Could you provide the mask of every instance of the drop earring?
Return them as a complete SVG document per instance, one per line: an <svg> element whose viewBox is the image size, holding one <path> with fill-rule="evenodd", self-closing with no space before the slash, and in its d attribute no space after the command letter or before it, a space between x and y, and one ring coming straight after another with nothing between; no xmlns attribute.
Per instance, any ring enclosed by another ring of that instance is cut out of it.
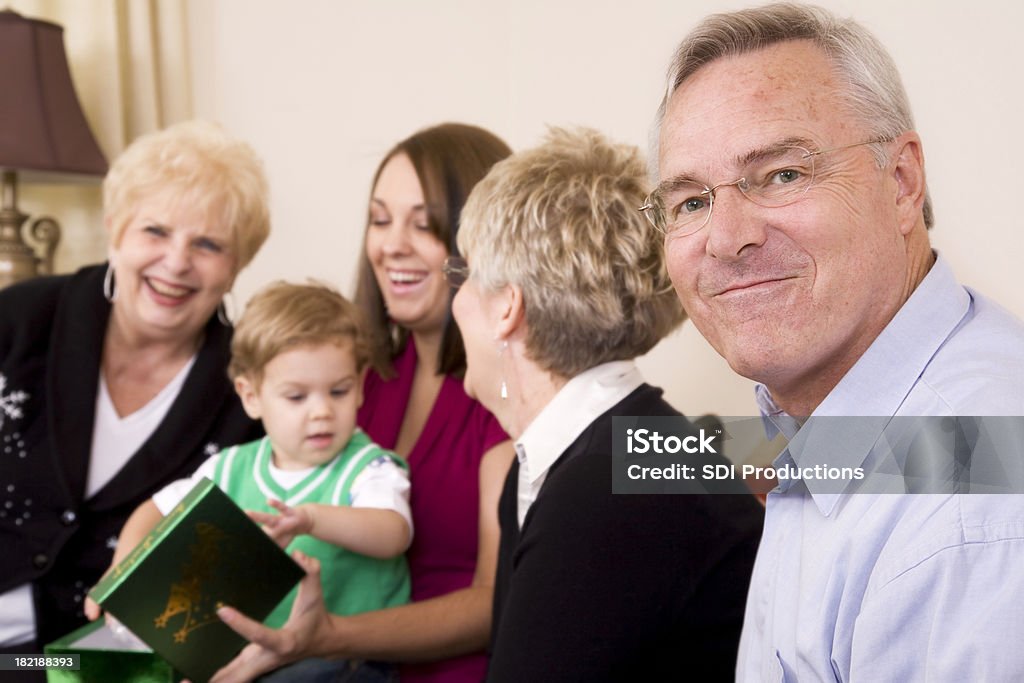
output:
<svg viewBox="0 0 1024 683"><path fill-rule="evenodd" d="M503 400L507 400L508 396L508 389L504 371L504 354L508 347L508 343L505 339L499 348L499 358L502 363L502 371L500 387L500 398Z"/></svg>
<svg viewBox="0 0 1024 683"><path fill-rule="evenodd" d="M227 291L217 307L216 312L219 322L226 327L231 327L233 317L232 313L235 309L233 294L231 291ZM229 310L229 301L231 305Z"/></svg>
<svg viewBox="0 0 1024 683"><path fill-rule="evenodd" d="M107 302L112 303L116 298L117 293L116 288L116 284L114 280L114 275L112 267L108 261L107 268L104 277L102 288L103 295Z"/></svg>

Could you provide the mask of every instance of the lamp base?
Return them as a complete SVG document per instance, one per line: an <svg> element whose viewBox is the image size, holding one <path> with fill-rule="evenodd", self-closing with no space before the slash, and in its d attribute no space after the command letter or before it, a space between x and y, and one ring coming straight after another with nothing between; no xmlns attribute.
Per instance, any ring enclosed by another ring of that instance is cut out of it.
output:
<svg viewBox="0 0 1024 683"><path fill-rule="evenodd" d="M21 235L21 229L28 217L16 208L16 173L4 170L2 184L3 206L0 210L0 289L21 280L52 272L53 255L60 236L60 228L54 220L49 218L41 218L35 221L31 228L32 237L45 247L45 257L40 260L35 251L24 242Z"/></svg>
<svg viewBox="0 0 1024 683"><path fill-rule="evenodd" d="M38 259L33 250L22 241L20 234L20 228L28 217L13 207L5 207L0 213L0 287L4 287L17 281L37 276Z"/></svg>
<svg viewBox="0 0 1024 683"><path fill-rule="evenodd" d="M0 289L20 280L35 277L38 273L38 259L30 248L23 244L0 243Z"/></svg>

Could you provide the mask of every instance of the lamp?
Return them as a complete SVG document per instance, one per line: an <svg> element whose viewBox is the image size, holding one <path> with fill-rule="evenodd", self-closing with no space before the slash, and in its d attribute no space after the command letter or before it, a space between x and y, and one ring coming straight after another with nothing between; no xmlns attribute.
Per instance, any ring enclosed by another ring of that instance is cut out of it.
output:
<svg viewBox="0 0 1024 683"><path fill-rule="evenodd" d="M0 211L0 288L19 280L52 271L54 251L60 236L60 226L51 218L38 218L31 226L32 239L46 247L41 259L22 239L21 229L28 217L17 209L17 183L19 172L27 181L56 183L73 182L105 174L107 163L85 119L72 82L63 45L63 27L53 23L24 17L10 10L0 11L0 160L2 176L2 207Z"/></svg>

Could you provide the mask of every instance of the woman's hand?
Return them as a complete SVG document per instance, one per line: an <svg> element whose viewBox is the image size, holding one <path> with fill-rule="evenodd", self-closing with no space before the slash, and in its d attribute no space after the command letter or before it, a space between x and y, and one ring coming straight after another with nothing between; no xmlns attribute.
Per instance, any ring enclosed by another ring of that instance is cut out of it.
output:
<svg viewBox="0 0 1024 683"><path fill-rule="evenodd" d="M287 623L279 629L271 629L229 607L222 607L216 613L230 628L251 642L235 658L216 673L210 683L240 683L287 664L310 656L310 650L315 640L323 638L326 631L330 630L331 622L323 600L319 561L295 550L292 556L307 573L302 580Z"/></svg>
<svg viewBox="0 0 1024 683"><path fill-rule="evenodd" d="M308 510L301 506L293 508L278 500L268 499L266 503L279 512L276 514L247 510L247 515L254 521L262 525L267 534L282 548L286 548L297 536L311 533L313 528L313 520Z"/></svg>

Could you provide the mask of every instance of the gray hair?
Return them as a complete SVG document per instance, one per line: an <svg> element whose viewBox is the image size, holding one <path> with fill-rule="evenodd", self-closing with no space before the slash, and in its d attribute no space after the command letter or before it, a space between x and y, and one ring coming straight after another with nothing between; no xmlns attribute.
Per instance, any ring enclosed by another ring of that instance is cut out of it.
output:
<svg viewBox="0 0 1024 683"><path fill-rule="evenodd" d="M510 283L522 287L528 326L526 348L528 356L543 369L568 379L603 362L631 359L645 353L684 320L684 314L663 264L663 236L652 228L637 209L648 191L645 164L638 148L612 142L594 130L552 128L541 146L517 153L495 164L487 176L474 187L463 209L457 238L460 251L469 259L473 279L484 291L495 291Z"/></svg>
<svg viewBox="0 0 1024 683"><path fill-rule="evenodd" d="M851 113L868 127L871 135L880 139L892 139L915 128L908 98L893 60L881 43L863 26L851 19L840 19L821 7L788 3L778 3L730 13L714 14L704 19L678 46L668 70L666 93L659 108L651 136L651 164L656 165L660 141L660 134L670 97L689 78L705 65L724 57L752 52L786 41L807 40L819 47L830 59L843 85L842 95ZM923 209L924 224L930 228L934 222L930 197L926 193ZM886 151L881 145L871 145L877 164L881 167L888 163Z"/></svg>

